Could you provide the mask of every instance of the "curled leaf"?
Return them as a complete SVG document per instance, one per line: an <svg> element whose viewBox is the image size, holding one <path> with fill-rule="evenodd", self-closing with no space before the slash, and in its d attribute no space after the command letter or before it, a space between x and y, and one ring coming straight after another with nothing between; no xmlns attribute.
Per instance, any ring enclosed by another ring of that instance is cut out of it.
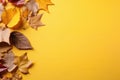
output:
<svg viewBox="0 0 120 80"><path fill-rule="evenodd" d="M22 33L15 31L13 33L12 31L10 38L11 44L12 44L17 48L21 50L29 50L33 49L29 41Z"/></svg>
<svg viewBox="0 0 120 80"><path fill-rule="evenodd" d="M1 19L2 17L2 22L7 25L11 20L16 13L17 12L16 8L12 8L5 10L2 14Z"/></svg>
<svg viewBox="0 0 120 80"><path fill-rule="evenodd" d="M7 28L3 29L1 27L0 32L0 51L1 53L9 51L12 47L10 45L10 38L9 40L10 36L10 32L11 33L10 29Z"/></svg>

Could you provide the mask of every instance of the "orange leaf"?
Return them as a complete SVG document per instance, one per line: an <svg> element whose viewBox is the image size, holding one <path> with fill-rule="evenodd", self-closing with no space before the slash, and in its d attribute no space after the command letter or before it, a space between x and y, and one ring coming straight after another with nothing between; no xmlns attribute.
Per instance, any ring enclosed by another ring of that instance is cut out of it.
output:
<svg viewBox="0 0 120 80"><path fill-rule="evenodd" d="M18 11L14 8L10 8L10 9L4 11L2 14L1 18L3 23L7 25L11 20L16 13Z"/></svg>
<svg viewBox="0 0 120 80"><path fill-rule="evenodd" d="M50 1L52 0L36 0L39 4L41 10L45 10L45 11L49 12L48 7L49 5L53 5L54 4Z"/></svg>

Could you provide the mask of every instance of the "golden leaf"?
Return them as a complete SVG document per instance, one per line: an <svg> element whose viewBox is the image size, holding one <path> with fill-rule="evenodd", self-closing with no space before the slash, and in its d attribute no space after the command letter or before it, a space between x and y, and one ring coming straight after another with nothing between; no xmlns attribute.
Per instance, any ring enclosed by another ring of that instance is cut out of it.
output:
<svg viewBox="0 0 120 80"><path fill-rule="evenodd" d="M52 0L36 0L39 4L41 10L45 10L45 11L49 12L48 7L49 5L53 5L54 4L50 1Z"/></svg>
<svg viewBox="0 0 120 80"><path fill-rule="evenodd" d="M4 11L2 14L1 19L2 17L2 22L7 25L11 20L16 13L17 12L16 8L11 8L9 9Z"/></svg>

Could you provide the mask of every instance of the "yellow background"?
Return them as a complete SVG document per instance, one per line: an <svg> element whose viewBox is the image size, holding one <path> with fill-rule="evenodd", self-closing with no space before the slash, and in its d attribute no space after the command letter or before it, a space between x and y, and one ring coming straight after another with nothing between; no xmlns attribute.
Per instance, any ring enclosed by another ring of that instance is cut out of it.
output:
<svg viewBox="0 0 120 80"><path fill-rule="evenodd" d="M24 31L22 31L29 39L35 50L31 51L20 51L16 49L13 51L19 55L23 54L24 52L28 52L29 59L31 59L35 64L30 70L30 74L24 76L24 80L120 80L120 1L118 0L52 0L52 1L55 5L56 6L49 7L50 10L50 14L46 13L44 15L42 19L42 22L46 24L46 26L42 27L37 31L34 30L30 28Z"/></svg>

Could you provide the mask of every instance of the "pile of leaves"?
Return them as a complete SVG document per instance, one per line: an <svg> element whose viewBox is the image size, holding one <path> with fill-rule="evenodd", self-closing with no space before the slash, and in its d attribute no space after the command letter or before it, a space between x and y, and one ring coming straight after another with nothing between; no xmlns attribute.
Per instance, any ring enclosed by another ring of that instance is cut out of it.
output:
<svg viewBox="0 0 120 80"><path fill-rule="evenodd" d="M25 53L20 56L16 56L13 52L12 50L13 46L20 50L32 50L33 48L30 43L26 36L19 32L20 28L21 29L27 30L25 29L29 26L32 27L32 28L37 30L38 28L39 27L44 25L41 21L43 14L41 14L41 10L43 10L47 12L49 12L48 10L48 6L54 4L49 0L0 0L0 80L22 80L22 78L21 74L27 74L29 73L28 69L32 66L33 62L29 60L27 56L27 53Z"/></svg>

